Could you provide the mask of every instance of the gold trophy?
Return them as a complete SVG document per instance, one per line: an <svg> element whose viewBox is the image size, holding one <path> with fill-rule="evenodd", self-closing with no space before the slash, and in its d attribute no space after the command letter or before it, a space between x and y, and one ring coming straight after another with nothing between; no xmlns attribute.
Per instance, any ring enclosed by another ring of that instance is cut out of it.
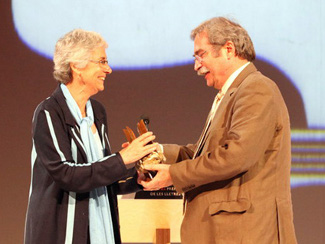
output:
<svg viewBox="0 0 325 244"><path fill-rule="evenodd" d="M155 172L145 170L143 166L153 164L158 164L164 162L165 158L162 152L155 151L147 155L138 161L136 162L135 166L137 170L143 173L148 178L152 179L155 173ZM123 131L125 135L128 142L131 143L136 137L133 131L127 125L125 130L124 128ZM140 136L141 135L145 133L149 131L148 130L142 118L137 124L137 130ZM151 142L148 143L152 143L152 140Z"/></svg>

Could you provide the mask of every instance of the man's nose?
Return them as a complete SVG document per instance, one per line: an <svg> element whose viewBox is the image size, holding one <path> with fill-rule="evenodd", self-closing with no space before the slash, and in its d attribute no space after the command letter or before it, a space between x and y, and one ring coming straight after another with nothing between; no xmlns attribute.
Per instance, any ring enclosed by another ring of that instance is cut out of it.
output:
<svg viewBox="0 0 325 244"><path fill-rule="evenodd" d="M194 70L197 71L202 67L202 63L196 60L195 59L194 66Z"/></svg>

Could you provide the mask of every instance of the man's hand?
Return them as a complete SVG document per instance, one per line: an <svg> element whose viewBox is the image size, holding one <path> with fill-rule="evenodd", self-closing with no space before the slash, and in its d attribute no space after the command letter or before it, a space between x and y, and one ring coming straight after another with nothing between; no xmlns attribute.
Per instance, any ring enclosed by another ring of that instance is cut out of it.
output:
<svg viewBox="0 0 325 244"><path fill-rule="evenodd" d="M150 180L150 179L146 177L144 173L140 171L137 171L138 175L137 182L139 184L141 184L142 181L146 181Z"/></svg>
<svg viewBox="0 0 325 244"><path fill-rule="evenodd" d="M140 180L140 184L144 187L144 190L150 191L157 190L169 186L173 184L169 171L169 169L170 165L166 164L157 164L155 165L146 165L145 168L146 170L151 171L157 171L157 173L153 179L149 181Z"/></svg>

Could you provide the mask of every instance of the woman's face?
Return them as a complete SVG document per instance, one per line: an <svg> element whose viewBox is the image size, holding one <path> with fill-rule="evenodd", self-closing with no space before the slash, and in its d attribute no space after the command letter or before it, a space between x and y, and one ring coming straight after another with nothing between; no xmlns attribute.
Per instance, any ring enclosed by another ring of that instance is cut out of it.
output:
<svg viewBox="0 0 325 244"><path fill-rule="evenodd" d="M107 74L108 74L112 73L112 69L110 67L107 62L107 58L106 54L105 49L104 47L101 47L94 49L89 62L85 68L81 69L80 70L80 80L81 84L80 84L83 88L82 90L88 93L89 97L98 93L98 91L103 91L104 89L104 82Z"/></svg>

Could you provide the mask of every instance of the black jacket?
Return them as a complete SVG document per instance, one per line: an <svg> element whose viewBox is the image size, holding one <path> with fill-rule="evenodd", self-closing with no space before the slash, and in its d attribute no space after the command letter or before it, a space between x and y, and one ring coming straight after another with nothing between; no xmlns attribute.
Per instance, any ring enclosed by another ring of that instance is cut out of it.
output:
<svg viewBox="0 0 325 244"><path fill-rule="evenodd" d="M140 190L140 186L136 182L137 174L135 168L127 169L119 153L111 154L107 133L107 120L104 107L98 102L91 99L95 119L95 123L103 145L105 157L97 162L89 164L83 147L77 123L70 112L59 86L52 95L38 106L34 114L32 132L33 145L32 152L32 176L25 231L25 244L57 244L67 243L80 244L87 243L88 235L88 213L89 191L100 186L107 186L108 195L110 204L116 242L121 244L118 219L117 194L125 194Z"/></svg>

